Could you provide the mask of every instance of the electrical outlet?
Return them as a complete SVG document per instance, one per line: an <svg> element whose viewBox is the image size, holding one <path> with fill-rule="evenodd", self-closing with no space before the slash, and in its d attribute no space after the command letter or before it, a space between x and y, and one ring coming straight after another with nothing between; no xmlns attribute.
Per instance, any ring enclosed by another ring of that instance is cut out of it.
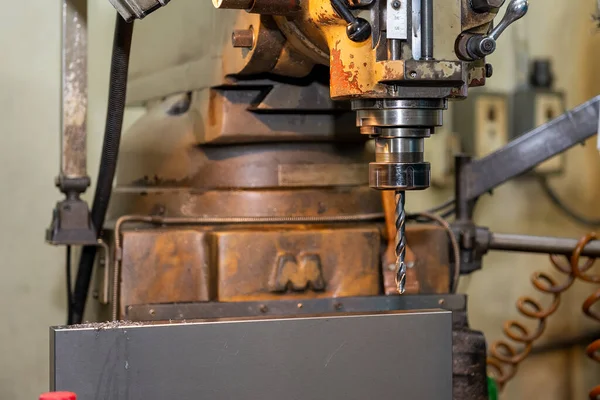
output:
<svg viewBox="0 0 600 400"><path fill-rule="evenodd" d="M534 121L536 127L542 125L559 116L564 112L563 97L552 93L544 93L542 94L538 94L535 99L535 111ZM538 173L547 175L550 174L557 174L563 171L565 162L565 155L561 154L550 159L542 163L534 169Z"/></svg>
<svg viewBox="0 0 600 400"><path fill-rule="evenodd" d="M506 145L509 137L508 126L508 109L506 97L502 96L489 95L489 96L482 95L477 97L475 104L475 135L474 139L475 143L475 156L479 158L487 155Z"/></svg>
<svg viewBox="0 0 600 400"><path fill-rule="evenodd" d="M448 127L444 126L436 129L435 133L426 141L425 150L425 160L431 162L431 184L435 187L442 188L451 187L453 182L454 155L460 152L459 142L457 137Z"/></svg>

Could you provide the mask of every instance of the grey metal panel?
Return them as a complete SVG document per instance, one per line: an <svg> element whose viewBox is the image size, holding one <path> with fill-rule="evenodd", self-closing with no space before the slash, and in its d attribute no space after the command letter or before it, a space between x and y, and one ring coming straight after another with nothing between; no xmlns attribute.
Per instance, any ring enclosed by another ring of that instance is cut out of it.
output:
<svg viewBox="0 0 600 400"><path fill-rule="evenodd" d="M279 400L283 399L338 400L397 398L416 400L450 400L452 396L452 349L451 312L434 310L426 312L396 312L380 314L237 320L221 320L163 325L132 325L113 323L74 327L60 327L51 329L51 345L53 355L51 385L54 390L68 390L76 392L79 400L243 399Z"/></svg>

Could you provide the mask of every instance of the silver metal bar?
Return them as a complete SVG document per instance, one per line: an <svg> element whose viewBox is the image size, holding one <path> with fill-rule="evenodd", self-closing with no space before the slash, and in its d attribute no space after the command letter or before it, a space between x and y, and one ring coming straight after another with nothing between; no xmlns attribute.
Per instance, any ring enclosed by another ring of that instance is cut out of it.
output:
<svg viewBox="0 0 600 400"><path fill-rule="evenodd" d="M433 59L433 41L434 37L433 26L433 0L421 0L421 38L422 42L421 47L421 59L425 60L429 60Z"/></svg>
<svg viewBox="0 0 600 400"><path fill-rule="evenodd" d="M427 312L391 313L285 318L207 321L203 322L153 325L110 323L51 328L51 390L67 390L75 392L80 400L111 399L145 400L184 399L261 399L362 400L372 398L397 398L452 400L452 317L450 311L434 311Z"/></svg>
<svg viewBox="0 0 600 400"><path fill-rule="evenodd" d="M401 47L402 43L401 40L397 39L388 39L388 59L391 60L400 60L402 55L401 52Z"/></svg>
<svg viewBox="0 0 600 400"><path fill-rule="evenodd" d="M458 181L465 182L465 193L464 200L468 201L473 200L486 193L503 183L531 169L540 163L576 145L597 134L598 130L600 95L572 110L516 139L501 149L483 158L464 166Z"/></svg>
<svg viewBox="0 0 600 400"><path fill-rule="evenodd" d="M489 250L497 250L521 252L550 254L571 255L576 247L578 240L569 238L547 237L507 234L492 233L490 237ZM600 240L595 240L587 244L582 253L583 256L594 257L600 257Z"/></svg>
<svg viewBox="0 0 600 400"><path fill-rule="evenodd" d="M88 92L87 75L87 0L63 0L62 17L62 108L61 123L62 127L61 148L61 179L87 179L86 164L86 129Z"/></svg>

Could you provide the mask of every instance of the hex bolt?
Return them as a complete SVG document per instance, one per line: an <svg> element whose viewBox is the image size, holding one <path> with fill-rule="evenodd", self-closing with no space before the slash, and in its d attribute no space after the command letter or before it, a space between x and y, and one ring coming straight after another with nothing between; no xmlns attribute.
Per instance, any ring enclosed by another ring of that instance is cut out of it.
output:
<svg viewBox="0 0 600 400"><path fill-rule="evenodd" d="M233 47L238 48L250 48L250 49L254 47L254 33L252 27L248 28L250 29L234 30L232 34L232 43Z"/></svg>
<svg viewBox="0 0 600 400"><path fill-rule="evenodd" d="M480 13L486 13L492 11L493 9L500 8L504 4L505 0L471 0L471 7L475 12Z"/></svg>

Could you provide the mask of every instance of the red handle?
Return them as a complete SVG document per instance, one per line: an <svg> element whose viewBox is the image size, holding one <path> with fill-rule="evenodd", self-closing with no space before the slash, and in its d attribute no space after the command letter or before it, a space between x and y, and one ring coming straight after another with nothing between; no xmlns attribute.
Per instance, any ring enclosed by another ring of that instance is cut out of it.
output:
<svg viewBox="0 0 600 400"><path fill-rule="evenodd" d="M77 397L75 393L69 392L48 392L50 393L45 393L40 395L39 400L77 400Z"/></svg>

